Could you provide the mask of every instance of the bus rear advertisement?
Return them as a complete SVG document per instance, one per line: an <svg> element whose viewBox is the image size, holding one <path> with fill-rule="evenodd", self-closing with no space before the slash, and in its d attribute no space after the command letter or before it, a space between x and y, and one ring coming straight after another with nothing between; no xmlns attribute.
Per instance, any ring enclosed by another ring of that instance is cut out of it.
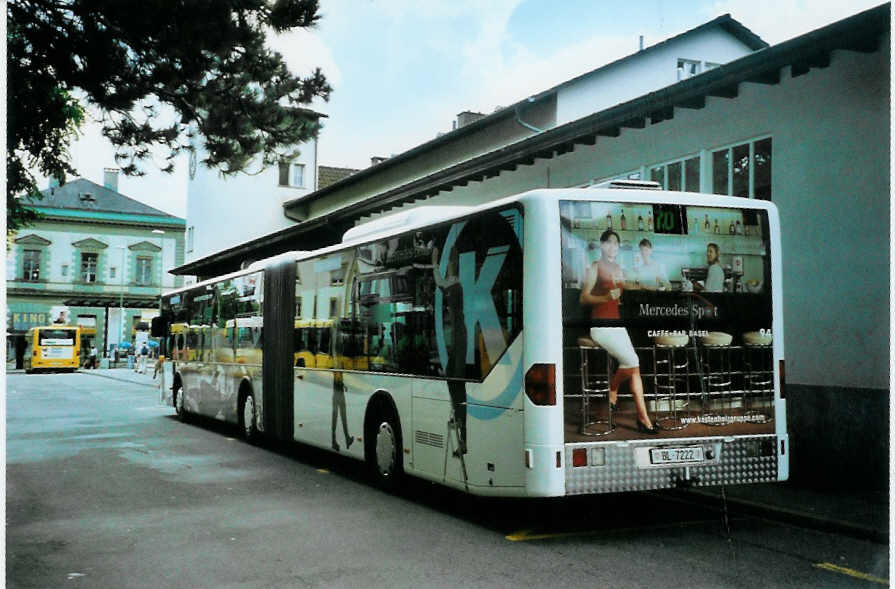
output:
<svg viewBox="0 0 895 589"><path fill-rule="evenodd" d="M197 414L237 424L248 440L260 435L304 443L366 461L379 484L393 487L405 473L482 495L553 496L784 480L788 477L786 414L781 392L783 368L779 224L774 204L762 201L641 188L633 189L592 188L533 191L477 207L418 207L349 229L341 244L316 251L286 253L243 270L166 294L152 335L165 337L162 398L184 418Z"/></svg>

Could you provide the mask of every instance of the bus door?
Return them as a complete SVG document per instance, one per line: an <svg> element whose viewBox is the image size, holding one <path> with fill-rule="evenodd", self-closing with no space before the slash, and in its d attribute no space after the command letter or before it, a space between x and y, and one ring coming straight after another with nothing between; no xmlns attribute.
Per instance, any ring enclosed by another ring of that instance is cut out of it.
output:
<svg viewBox="0 0 895 589"><path fill-rule="evenodd" d="M183 323L173 323L170 328L167 350L170 357L174 363L186 361L186 339L185 335L187 330L187 324Z"/></svg>

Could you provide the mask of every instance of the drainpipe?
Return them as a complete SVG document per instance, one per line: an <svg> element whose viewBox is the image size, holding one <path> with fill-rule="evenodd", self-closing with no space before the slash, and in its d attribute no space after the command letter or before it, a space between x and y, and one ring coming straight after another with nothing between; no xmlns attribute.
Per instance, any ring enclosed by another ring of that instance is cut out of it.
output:
<svg viewBox="0 0 895 589"><path fill-rule="evenodd" d="M542 133L544 129L540 129L526 122L521 119L520 108L518 104L515 108L515 122L519 124L519 125L536 133ZM532 103L535 101L534 97L529 97L526 102Z"/></svg>
<svg viewBox="0 0 895 589"><path fill-rule="evenodd" d="M318 153L319 137L315 138L314 145L314 182L313 191L316 192L319 186L319 164ZM288 217L284 211L284 216Z"/></svg>

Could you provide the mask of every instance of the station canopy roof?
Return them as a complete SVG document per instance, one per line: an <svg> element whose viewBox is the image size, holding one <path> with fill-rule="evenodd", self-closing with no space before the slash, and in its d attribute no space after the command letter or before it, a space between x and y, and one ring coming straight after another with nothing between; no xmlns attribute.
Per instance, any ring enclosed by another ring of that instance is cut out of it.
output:
<svg viewBox="0 0 895 589"><path fill-rule="evenodd" d="M136 296L132 294L126 295L123 298L113 294L83 294L72 295L63 302L67 306L90 307L103 307L118 308L116 307L150 309L159 307L159 295L142 295Z"/></svg>
<svg viewBox="0 0 895 589"><path fill-rule="evenodd" d="M533 164L538 159L550 159L574 150L577 145L593 146L598 138L618 138L623 128L642 129L674 118L676 109L703 109L709 96L736 100L741 83L774 85L780 82L782 69L789 66L793 78L804 75L814 68L829 67L831 52L839 50L873 53L880 48L883 36L890 30L890 3L882 5L771 47L767 47L699 75L524 139L512 144L472 158L394 188L357 201L324 215L301 221L292 226L183 265L171 271L175 274L209 277L237 270L245 260L259 260L292 250L313 249L337 243L344 232L365 216L385 211L405 203L425 199L454 188L497 176L502 172ZM305 202L323 197L367 176L365 170L301 198ZM427 143L375 166L372 170L386 170L393 160L400 160L427 147ZM487 125L492 115L464 127L460 131Z"/></svg>

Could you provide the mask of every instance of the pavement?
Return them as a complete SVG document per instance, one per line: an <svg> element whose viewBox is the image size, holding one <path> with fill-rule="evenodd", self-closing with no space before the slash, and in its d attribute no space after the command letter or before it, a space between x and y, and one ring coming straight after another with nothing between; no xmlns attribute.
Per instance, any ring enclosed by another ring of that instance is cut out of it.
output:
<svg viewBox="0 0 895 589"><path fill-rule="evenodd" d="M125 367L115 368L82 369L78 372L125 382L158 388L160 375L159 378L153 379L152 376L154 365L154 360L147 363L146 373L139 373L134 370Z"/></svg>
<svg viewBox="0 0 895 589"><path fill-rule="evenodd" d="M714 504L718 509L727 509L731 512L751 515L774 521L781 521L808 528L834 532L879 543L889 544L890 504L888 493L883 490L849 489L815 489L805 488L790 482L768 484L734 485L723 487L698 488L683 490L661 491L691 501L696 494L701 502ZM151 387L158 387L158 380L153 380L151 367L144 375L126 368L80 370L91 375ZM7 369L7 374L24 371Z"/></svg>
<svg viewBox="0 0 895 589"><path fill-rule="evenodd" d="M712 487L671 492L691 497L697 495L723 509L725 504L731 512L747 514L765 519L784 522L807 528L833 532L879 543L889 544L890 506L888 493L884 491L845 489L808 489L790 482L732 485L724 487Z"/></svg>

